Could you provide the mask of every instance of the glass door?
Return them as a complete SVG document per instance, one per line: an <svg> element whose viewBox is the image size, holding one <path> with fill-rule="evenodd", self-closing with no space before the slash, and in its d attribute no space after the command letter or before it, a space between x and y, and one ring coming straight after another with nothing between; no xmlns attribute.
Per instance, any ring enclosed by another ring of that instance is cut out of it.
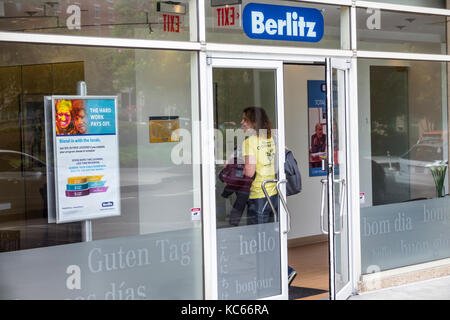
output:
<svg viewBox="0 0 450 320"><path fill-rule="evenodd" d="M349 93L348 95L350 62L343 59L327 59L327 124L327 143L328 175L325 181L328 193L328 223L330 267L330 299L346 299L351 293L350 251L349 240L348 198L347 151L347 125Z"/></svg>
<svg viewBox="0 0 450 320"><path fill-rule="evenodd" d="M209 297L221 300L262 299L288 299L287 270L287 241L288 217L284 206L285 202L284 170L278 170L284 168L284 130L282 72L282 63L277 61L208 58L208 113L202 133L209 136L215 155L208 155L213 164L209 166L209 185L215 188L209 191L208 210L216 216L209 221L210 238L215 240L210 246L211 258L214 262L209 268L212 272L207 276L215 285L209 284Z"/></svg>

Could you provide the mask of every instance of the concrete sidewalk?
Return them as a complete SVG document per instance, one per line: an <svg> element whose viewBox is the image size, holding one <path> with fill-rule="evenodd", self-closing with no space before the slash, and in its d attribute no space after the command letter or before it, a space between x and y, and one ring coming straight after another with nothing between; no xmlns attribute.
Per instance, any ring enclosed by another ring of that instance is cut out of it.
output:
<svg viewBox="0 0 450 320"><path fill-rule="evenodd" d="M362 293L358 295L350 297L349 300L450 300L450 276L439 278L402 285L400 286Z"/></svg>

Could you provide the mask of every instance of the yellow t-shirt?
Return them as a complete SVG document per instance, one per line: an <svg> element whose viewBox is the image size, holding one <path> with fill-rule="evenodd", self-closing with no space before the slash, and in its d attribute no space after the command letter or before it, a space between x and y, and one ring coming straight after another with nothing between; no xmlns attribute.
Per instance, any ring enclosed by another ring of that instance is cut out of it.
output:
<svg viewBox="0 0 450 320"><path fill-rule="evenodd" d="M251 199L266 198L260 184L265 180L275 179L275 173L276 149L275 144L272 138L261 138L257 136L249 136L243 143L242 148L243 156L254 156L256 160L256 176L251 186L249 198ZM275 183L267 183L265 186L270 197L277 194Z"/></svg>

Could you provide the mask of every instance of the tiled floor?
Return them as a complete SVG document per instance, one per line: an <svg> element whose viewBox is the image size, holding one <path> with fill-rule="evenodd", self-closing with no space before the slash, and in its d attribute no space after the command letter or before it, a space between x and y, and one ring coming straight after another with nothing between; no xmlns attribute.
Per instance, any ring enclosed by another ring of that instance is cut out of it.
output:
<svg viewBox="0 0 450 320"><path fill-rule="evenodd" d="M329 290L329 277L328 254L328 243L325 242L315 244L290 248L288 250L288 259L289 265L293 267L297 272L297 276L292 283L293 286L303 287L316 289ZM311 296L300 299L301 300L313 300L327 298L329 293L324 293L317 295Z"/></svg>

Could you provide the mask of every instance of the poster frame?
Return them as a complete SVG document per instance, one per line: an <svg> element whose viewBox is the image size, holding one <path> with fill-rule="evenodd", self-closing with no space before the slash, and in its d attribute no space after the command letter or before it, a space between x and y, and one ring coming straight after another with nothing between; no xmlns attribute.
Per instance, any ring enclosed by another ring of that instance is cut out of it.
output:
<svg viewBox="0 0 450 320"><path fill-rule="evenodd" d="M52 95L49 100L51 100L50 106L51 110L51 124L53 148L52 147L54 168L53 171L54 175L53 186L55 206L55 219L57 224L74 222L98 219L119 216L121 215L120 177L120 153L119 142L118 109L117 111L118 103L118 96L101 96L91 95L87 96L77 95ZM114 100L115 136L115 144L117 147L117 160L116 173L119 184L117 187L118 191L117 204L117 209L108 214L106 213L98 214L87 213L82 215L78 215L74 218L69 218L62 215L59 209L59 199L58 168L59 170L58 161L58 156L56 151L57 141L56 142L57 137L54 123L56 118L55 105L55 101L60 99L71 100Z"/></svg>

